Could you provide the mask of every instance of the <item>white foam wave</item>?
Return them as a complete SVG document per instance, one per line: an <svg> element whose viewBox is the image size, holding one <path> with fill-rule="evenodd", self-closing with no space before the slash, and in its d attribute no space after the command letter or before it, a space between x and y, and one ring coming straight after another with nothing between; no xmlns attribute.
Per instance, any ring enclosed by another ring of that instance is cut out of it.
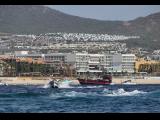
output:
<svg viewBox="0 0 160 120"><path fill-rule="evenodd" d="M71 83L71 81L67 81L63 82L60 82L59 87L60 88L74 88L70 85Z"/></svg>
<svg viewBox="0 0 160 120"><path fill-rule="evenodd" d="M79 92L73 91L68 92L56 93L53 93L49 96L54 98L67 97L83 97L87 96L87 93Z"/></svg>
<svg viewBox="0 0 160 120"><path fill-rule="evenodd" d="M44 88L45 89L50 88L50 86L48 82L47 84L45 84L41 86L37 86L37 88Z"/></svg>
<svg viewBox="0 0 160 120"><path fill-rule="evenodd" d="M97 85L89 85L85 86L81 85L80 84L78 81L66 80L62 81L61 80L58 84L58 87L61 88L100 88L105 87L101 85L95 86ZM48 83L44 85L39 87L40 88L50 88L50 87L49 83Z"/></svg>
<svg viewBox="0 0 160 120"><path fill-rule="evenodd" d="M97 85L99 86L94 86L90 85L92 86L78 86L75 88L101 88L105 86Z"/></svg>
<svg viewBox="0 0 160 120"><path fill-rule="evenodd" d="M46 85L42 86L42 88L49 88L51 86L48 84L44 84Z"/></svg>
<svg viewBox="0 0 160 120"><path fill-rule="evenodd" d="M71 82L69 81L65 82L67 81L63 82L59 82L59 83L58 87L61 88L75 88L69 84L71 84ZM46 84L42 86L39 87L42 88L46 88L44 89L49 88L50 88L50 86L48 82L47 84Z"/></svg>
<svg viewBox="0 0 160 120"><path fill-rule="evenodd" d="M87 95L87 93L80 92L73 91L65 93L65 96L70 97L83 97Z"/></svg>
<svg viewBox="0 0 160 120"><path fill-rule="evenodd" d="M115 90L104 89L102 92L98 92L100 93L93 91L95 92L91 91L87 92L71 91L60 92L56 93L58 92L52 93L51 92L50 97L54 98L67 97L87 97L91 96L89 97L100 96L134 96L146 93L148 92L145 92L137 90L130 91L126 91L122 88Z"/></svg>
<svg viewBox="0 0 160 120"><path fill-rule="evenodd" d="M77 85L75 84L76 85L72 84L72 81L63 81L65 82L60 82L58 86L60 87L58 88L99 88L104 87L100 85L98 86L91 86L93 85L89 86L82 86L78 84ZM42 88L48 88L51 86L48 84L44 84L46 85L39 87Z"/></svg>
<svg viewBox="0 0 160 120"><path fill-rule="evenodd" d="M98 85L100 86L86 86L86 88L100 88L104 86L102 86Z"/></svg>
<svg viewBox="0 0 160 120"><path fill-rule="evenodd" d="M122 88L121 88L117 90L111 90L113 91L106 89L105 88L103 92L105 96L133 96L146 93L146 92L141 91L137 90L130 91L126 91Z"/></svg>

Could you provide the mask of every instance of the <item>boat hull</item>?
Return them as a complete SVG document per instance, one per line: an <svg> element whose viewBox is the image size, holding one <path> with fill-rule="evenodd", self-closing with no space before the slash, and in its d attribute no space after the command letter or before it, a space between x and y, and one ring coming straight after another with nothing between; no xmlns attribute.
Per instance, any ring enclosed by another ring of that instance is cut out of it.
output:
<svg viewBox="0 0 160 120"><path fill-rule="evenodd" d="M98 80L92 80L90 79L86 80L82 79L78 79L79 83L82 85L108 85L112 83L110 81Z"/></svg>

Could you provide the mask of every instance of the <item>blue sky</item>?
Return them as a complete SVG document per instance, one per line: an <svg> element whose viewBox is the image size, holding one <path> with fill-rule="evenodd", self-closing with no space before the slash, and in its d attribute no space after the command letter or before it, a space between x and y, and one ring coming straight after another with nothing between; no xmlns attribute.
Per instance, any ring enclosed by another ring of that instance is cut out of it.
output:
<svg viewBox="0 0 160 120"><path fill-rule="evenodd" d="M145 16L146 16L152 13L160 12L160 5L47 5L52 8L71 15L81 16L81 17L97 19L102 20L123 20L127 21L128 20L132 20L138 17Z"/></svg>

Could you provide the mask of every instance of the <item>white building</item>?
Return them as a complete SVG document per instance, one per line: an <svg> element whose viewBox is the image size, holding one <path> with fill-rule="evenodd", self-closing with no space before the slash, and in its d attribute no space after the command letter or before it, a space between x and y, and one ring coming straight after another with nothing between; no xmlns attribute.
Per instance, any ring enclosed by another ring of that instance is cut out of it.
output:
<svg viewBox="0 0 160 120"><path fill-rule="evenodd" d="M133 73L134 71L135 66L135 62L136 58L134 54L122 54L122 71L125 72Z"/></svg>
<svg viewBox="0 0 160 120"><path fill-rule="evenodd" d="M15 51L16 56L18 54L26 55L30 52L28 51Z"/></svg>
<svg viewBox="0 0 160 120"><path fill-rule="evenodd" d="M86 52L82 52L84 53L61 53L43 54L16 54L16 57L30 57L35 59L39 58L43 58L45 61L49 61L53 63L59 62L68 63L74 66L76 69L78 73L89 72L93 72L98 73L104 71L112 73L116 73L125 72L132 73L134 72L135 62L135 55L133 54L126 54L112 53L94 54L90 54Z"/></svg>
<svg viewBox="0 0 160 120"><path fill-rule="evenodd" d="M135 56L134 54L96 54L80 53L76 53L76 68L78 73L85 72L102 72L104 69L107 72L114 72L112 73L119 72L125 72L132 73L134 72Z"/></svg>
<svg viewBox="0 0 160 120"><path fill-rule="evenodd" d="M88 72L86 71L93 72L102 72L102 68L100 67L103 67L105 63L104 58L105 60L105 56L102 54L96 54L80 53L76 53L76 66L77 72Z"/></svg>
<svg viewBox="0 0 160 120"><path fill-rule="evenodd" d="M53 53L49 54L15 54L15 57L20 58L28 58L26 57L36 59L41 58L45 61L47 62L54 63L61 63L59 62L68 63L74 65L75 63L75 54L69 53Z"/></svg>
<svg viewBox="0 0 160 120"><path fill-rule="evenodd" d="M106 54L105 57L106 59L105 60L106 62L105 67L108 72L122 72L122 55L120 54Z"/></svg>

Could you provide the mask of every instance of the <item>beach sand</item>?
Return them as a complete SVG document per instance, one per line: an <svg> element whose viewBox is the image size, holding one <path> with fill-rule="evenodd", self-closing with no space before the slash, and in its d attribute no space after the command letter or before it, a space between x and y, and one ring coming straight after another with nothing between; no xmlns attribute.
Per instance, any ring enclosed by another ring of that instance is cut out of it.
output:
<svg viewBox="0 0 160 120"><path fill-rule="evenodd" d="M43 85L48 84L51 79L48 77L0 77L0 81L3 83L5 83L9 85ZM73 78L69 78L67 79L76 80ZM59 79L61 78L56 78Z"/></svg>
<svg viewBox="0 0 160 120"><path fill-rule="evenodd" d="M5 83L9 85L44 85L48 83L50 79L48 78L50 77L0 77L0 81L3 83ZM160 79L155 79L151 78L145 79L132 79L119 77L119 78L116 77L115 79L113 76L112 81L112 82L116 84L120 84L125 81L127 80L131 80L133 83L140 84L160 84ZM76 80L76 78L67 78L69 79Z"/></svg>
<svg viewBox="0 0 160 120"><path fill-rule="evenodd" d="M127 80L131 80L131 82L138 84L160 84L160 79L152 79L154 78L146 79L136 79L122 78L114 78L113 77L112 82L116 84L120 84L125 81Z"/></svg>
<svg viewBox="0 0 160 120"><path fill-rule="evenodd" d="M49 78L45 77L0 77L1 82L4 83L8 84L9 85L43 85L48 83L49 82Z"/></svg>

